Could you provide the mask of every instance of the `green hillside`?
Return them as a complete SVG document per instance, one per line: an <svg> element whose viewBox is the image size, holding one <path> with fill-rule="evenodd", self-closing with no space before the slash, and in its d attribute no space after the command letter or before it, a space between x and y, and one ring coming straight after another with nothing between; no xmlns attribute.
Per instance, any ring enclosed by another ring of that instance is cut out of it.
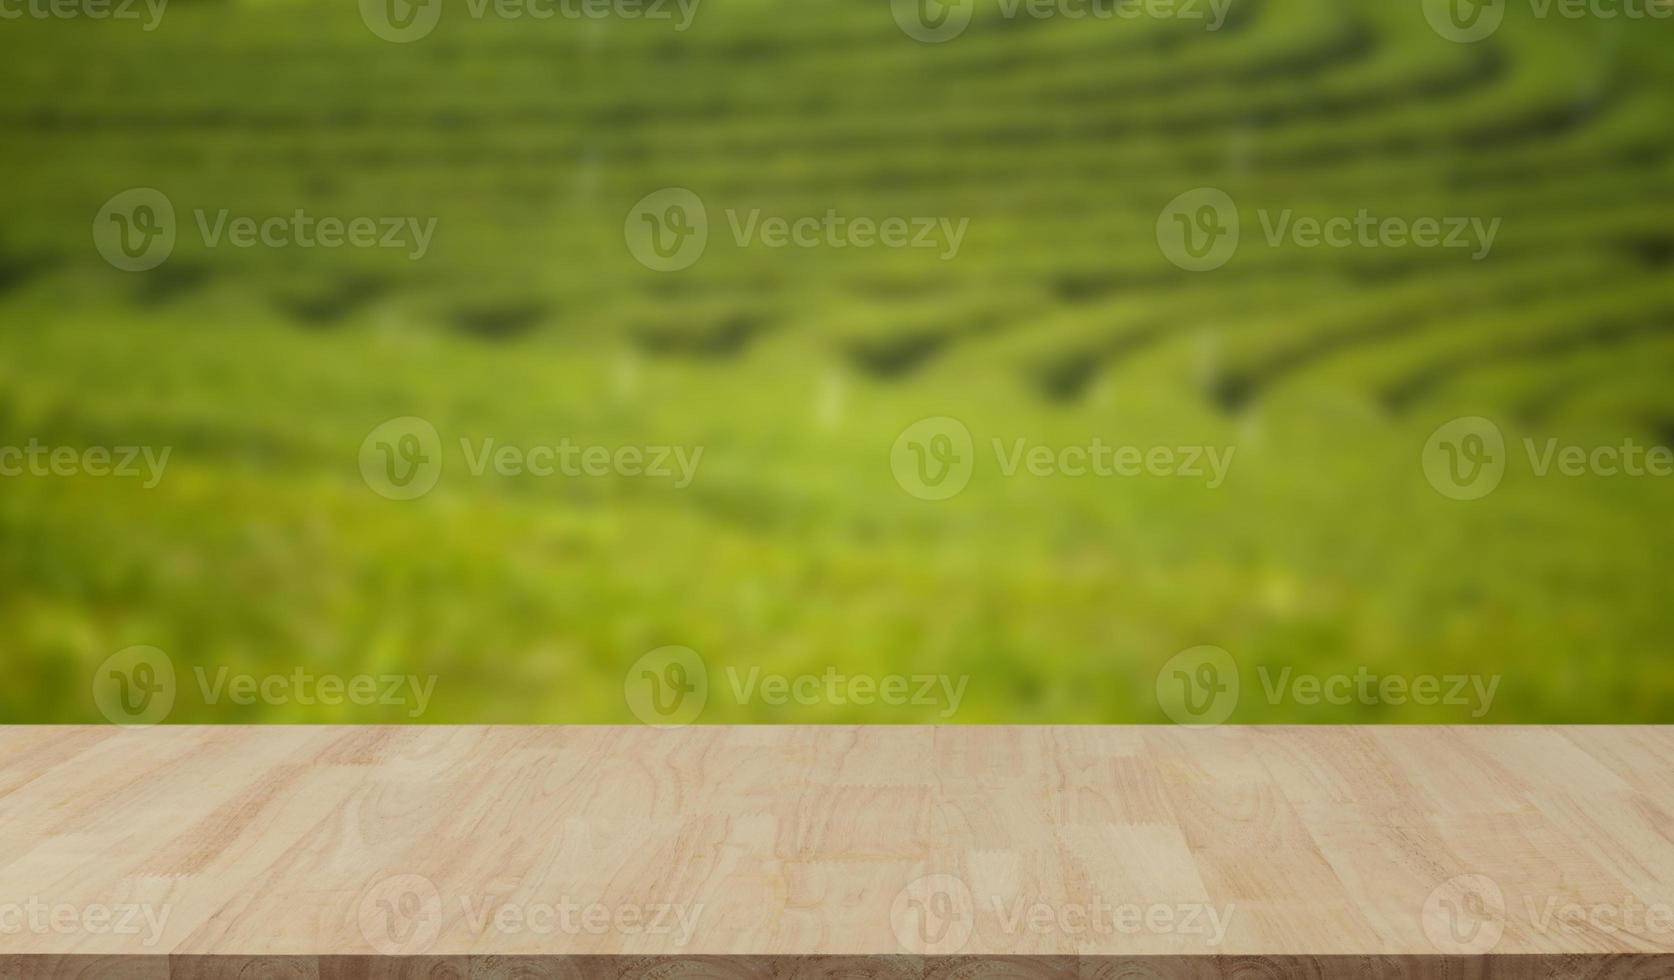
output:
<svg viewBox="0 0 1674 980"><path fill-rule="evenodd" d="M407 44L380 39L352 3L175 0L151 32L132 21L24 19L1 22L0 446L170 447L162 477L0 476L0 722L100 721L90 689L105 658L136 644L164 650L179 675L170 721L406 721L406 704L207 703L196 673L433 676L424 722L625 722L640 656L670 644L698 651L710 686L701 721L1162 722L1157 673L1176 652L1207 643L1230 652L1243 678L1235 721L1674 722L1671 477L1538 472L1524 446L1674 446L1674 21L1542 18L1513 2L1493 37L1466 45L1437 35L1418 0L1234 0L1218 30L1183 18L1030 18L983 0L958 38L920 44L878 0L703 0L685 31L649 18L501 19L449 1L433 33ZM471 457L488 438L497 446L701 447L694 478L472 474ZM197 216L392 218L434 228L425 248L210 245ZM1231 451L1225 477L1004 474L1002 448L1115 446ZM1504 481L1482 500L1449 499L1426 478L1426 440L1460 416L1491 419L1505 437ZM958 703L863 704L821 696L778 704L738 686L760 675L930 676L964 684ZM1285 675L1492 678L1492 705L1359 699L1315 705L1271 685ZM973 438L971 482L948 500L919 499L891 467L898 436L930 417L955 418ZM131 188L155 188L175 210L173 251L148 271L114 269L94 244L107 200ZM1158 242L1169 202L1205 186L1226 192L1240 219L1237 252L1218 269L1187 271ZM1492 244L1307 246L1273 224L1362 214L1381 220L1494 223ZM434 491L388 500L361 470L378 425L411 415L437 430L442 466ZM663 188L689 189L707 217L707 245L689 267L658 272L629 248L640 202ZM965 230L924 247L769 245L760 219L827 216Z"/></svg>

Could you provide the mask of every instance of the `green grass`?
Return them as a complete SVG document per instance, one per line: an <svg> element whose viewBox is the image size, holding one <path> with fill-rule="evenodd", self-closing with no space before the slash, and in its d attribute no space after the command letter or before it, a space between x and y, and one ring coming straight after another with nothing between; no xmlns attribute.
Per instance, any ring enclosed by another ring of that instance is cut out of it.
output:
<svg viewBox="0 0 1674 980"><path fill-rule="evenodd" d="M1668 445L1673 438L1674 97L1665 26L1537 21L1517 13L1484 45L1456 46L1430 33L1417 2L1246 0L1219 35L1175 23L1007 22L984 4L965 37L931 48L902 36L881 3L706 0L688 34L641 22L476 23L453 16L428 40L397 47L370 36L349 4L180 2L153 35L124 24L9 22L0 40L7 220L0 224L0 444L172 446L166 479L0 478L0 722L100 721L89 687L102 660L135 643L165 649L182 675L173 721L405 721L406 706L205 705L192 672L434 675L428 722L630 721L623 676L642 653L670 644L699 650L711 674L705 721L938 721L943 706L738 703L727 672L968 677L957 722L1162 722L1154 683L1170 655L1201 643L1227 648L1242 667L1238 722L1674 721L1669 480L1534 475L1520 441ZM163 189L186 225L190 210L436 217L434 250L419 263L386 252L204 248L188 233L158 271L122 274L99 261L88 228L104 200L132 185ZM736 248L727 236L723 210L970 219L956 259L913 250ZM1267 247L1257 211L1499 218L1504 228L1483 262L1451 250ZM471 476L459 440L704 447L697 481ZM1228 481L999 475L991 440L1039 445L1235 446ZM1260 679L1286 667L1303 673L1496 676L1493 707L1269 702ZM710 248L695 267L666 275L641 268L623 247L623 217L644 194L670 184L698 191L710 212ZM1419 454L1436 426L1467 414L1494 418L1514 451L1502 487L1476 503L1444 499L1426 481ZM1239 202L1245 239L1226 268L1196 275L1171 266L1153 237L1159 208L1200 184L1224 188ZM913 499L892 478L890 446L915 419L947 415L969 427L981 461L969 487L945 503ZM412 414L441 432L446 465L437 490L414 502L387 501L362 481L357 454L373 426Z"/></svg>

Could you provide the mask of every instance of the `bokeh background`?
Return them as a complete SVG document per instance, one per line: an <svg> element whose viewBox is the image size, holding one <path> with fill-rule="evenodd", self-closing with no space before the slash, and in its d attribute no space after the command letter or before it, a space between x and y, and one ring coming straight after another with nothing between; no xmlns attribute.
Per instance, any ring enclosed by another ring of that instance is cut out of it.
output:
<svg viewBox="0 0 1674 980"><path fill-rule="evenodd" d="M621 16L513 20L448 0L428 37L393 44L345 0L173 0L158 22L28 17L0 21L0 445L172 447L162 480L24 475L0 479L0 722L102 721L89 687L106 658L138 643L165 651L181 679L169 721L410 721L406 705L205 704L193 672L428 675L436 684L422 722L626 722L635 662L668 644L696 650L710 673L704 721L1159 722L1158 670L1200 643L1228 650L1244 676L1234 721L1674 722L1671 480L1532 472L1521 440L1586 446L1674 444L1674 21L1558 15L1506 0L1500 29L1473 44L1444 36L1421 0L1233 0L1219 29L1183 16L1034 17L978 0L958 37L924 44L883 0L702 0L688 25ZM472 475L459 440L507 445L703 446L695 481ZM1002 475L991 442L1058 446L1236 446L1228 480ZM206 246L193 210L242 216L396 216L437 222L429 250ZM1502 222L1490 255L1443 248L1269 245L1258 214L1472 217ZM737 244L726 214L968 219L960 251ZM960 706L771 703L727 694L729 670L792 676L835 670L849 676L928 675L967 679ZM1317 706L1265 695L1258 670L1497 679L1491 710L1367 700ZM941 502L907 493L890 465L898 436L918 419L947 416L970 431L979 462L963 491ZM1478 501L1438 493L1422 465L1430 434L1460 416L1492 419L1508 443L1503 482ZM1158 243L1158 215L1181 194L1205 186L1228 193L1243 223L1237 255L1213 271L1183 270ZM706 206L710 236L701 260L667 273L638 262L624 237L638 201L665 187L689 188ZM386 420L413 415L435 426L444 458L436 488L414 500L387 500L361 473L362 443ZM173 202L178 242L156 269L125 272L100 257L92 230L107 200L143 186Z"/></svg>

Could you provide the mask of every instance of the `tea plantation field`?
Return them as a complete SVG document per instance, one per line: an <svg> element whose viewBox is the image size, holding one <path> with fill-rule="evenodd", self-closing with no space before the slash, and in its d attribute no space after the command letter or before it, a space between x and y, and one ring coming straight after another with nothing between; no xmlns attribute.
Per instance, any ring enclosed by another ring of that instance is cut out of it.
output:
<svg viewBox="0 0 1674 980"><path fill-rule="evenodd" d="M1607 471L1595 450L1674 444L1674 19L1541 16L1507 1L1503 26L1475 44L1442 37L1418 0L1234 0L1218 28L1180 17L1034 17L985 0L957 38L922 44L881 1L703 0L685 30L648 18L505 18L449 2L428 37L391 44L351 4L311 0L175 0L157 22L27 19L0 21L0 446L169 448L160 478L28 472L0 478L0 722L102 721L90 689L107 657L136 644L164 650L178 678L170 721L625 722L641 655L672 644L697 651L708 678L702 721L1155 722L1159 670L1180 650L1210 644L1231 654L1242 681L1235 722L1674 722L1673 477ZM215 676L431 677L426 707L216 695ZM691 480L624 471L544 476L478 462L494 448L701 449ZM154 269L116 269L95 245L106 202L129 188L154 188L172 207L173 248ZM423 247L234 243L227 222L298 215L432 228ZM1426 465L1474 465L1431 435L1455 418L1486 418L1504 438L1499 486L1477 500L1441 492ZM410 500L379 493L378 465L415 459L377 427L408 416L434 427L435 488ZM1491 683L1493 698L1310 697L1297 675ZM700 217L708 230L701 257L664 272L636 237ZM969 483L945 500L923 492L949 444L908 431L929 417L933 434L968 432ZM1168 238L1180 200L1184 234L1238 231L1232 255L1199 272ZM859 703L853 678L946 680L960 695ZM1079 471L1098 446L1168 451L1139 473ZM846 677L846 696L770 697L762 677ZM901 223L928 245L868 243L856 220ZM665 187L689 190L684 212L640 204ZM1568 447L1590 460L1575 475L1540 462ZM773 218L814 230L775 246ZM1232 209L1205 213L1200 187L1223 192ZM1222 478L1182 472L1215 453ZM1428 222L1456 243L1416 244Z"/></svg>

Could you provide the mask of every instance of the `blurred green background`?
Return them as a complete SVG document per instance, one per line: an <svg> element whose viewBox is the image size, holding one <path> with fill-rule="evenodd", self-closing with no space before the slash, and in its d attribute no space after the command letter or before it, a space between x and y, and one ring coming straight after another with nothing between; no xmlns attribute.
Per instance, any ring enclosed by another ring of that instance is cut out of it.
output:
<svg viewBox="0 0 1674 980"><path fill-rule="evenodd" d="M447 0L428 36L394 44L368 27L377 15L340 0L174 0L157 22L28 16L0 21L0 446L171 447L161 480L25 474L0 478L0 722L101 722L93 691L108 657L136 644L164 650L178 677L168 721L627 722L642 655L672 644L696 651L709 675L702 721L1157 722L1159 672L1177 652L1206 643L1228 650L1243 677L1233 721L1674 722L1671 480L1533 471L1521 440L1587 447L1674 444L1674 66L1670 20L1549 15L1506 1L1499 30L1475 44L1442 37L1420 0L1234 0L1218 30L1188 16L1036 17L980 0L957 38L922 44L884 0L703 0L688 25L622 15L510 19ZM473 474L460 442L703 447L695 480ZM1002 444L1236 447L1227 479L1002 474L989 447ZM1260 220L1288 209L1300 216L1472 217L1503 222L1488 256L1445 248L1269 245ZM429 250L208 245L192 215L283 216L434 218ZM728 219L762 216L935 217L969 225L955 257L933 249L739 244ZM205 699L200 675L421 675L435 679L428 707ZM1264 682L1286 667L1298 674L1493 677L1492 706L1275 698ZM734 677L936 675L965 682L959 705L739 697ZM1438 493L1422 465L1432 431L1467 415L1492 419L1507 440L1503 482L1478 501ZM891 470L898 436L919 419L946 415L970 431L976 463L968 486L948 500L920 500ZM1158 245L1159 214L1200 186L1226 191L1242 219L1238 252L1218 270L1183 270ZM147 272L113 268L94 243L105 202L129 188L156 188L176 211L173 252ZM638 201L666 186L691 189L708 212L702 258L675 272L647 268L628 247ZM388 500L361 471L369 433L411 415L439 433L440 479L417 500Z"/></svg>

